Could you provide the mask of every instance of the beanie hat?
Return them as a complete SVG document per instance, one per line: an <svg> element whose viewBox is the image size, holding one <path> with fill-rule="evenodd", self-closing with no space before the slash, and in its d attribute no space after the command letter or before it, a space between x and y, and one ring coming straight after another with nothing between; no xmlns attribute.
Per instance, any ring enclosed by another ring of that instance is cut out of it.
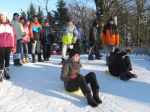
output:
<svg viewBox="0 0 150 112"><path fill-rule="evenodd" d="M18 16L20 15L18 13L14 13L13 16L13 17Z"/></svg>
<svg viewBox="0 0 150 112"><path fill-rule="evenodd" d="M6 13L4 12L0 12L0 17L2 15L6 15Z"/></svg>
<svg viewBox="0 0 150 112"><path fill-rule="evenodd" d="M80 50L76 49L69 49L69 56L70 58L74 56L75 54L79 54L80 56Z"/></svg>

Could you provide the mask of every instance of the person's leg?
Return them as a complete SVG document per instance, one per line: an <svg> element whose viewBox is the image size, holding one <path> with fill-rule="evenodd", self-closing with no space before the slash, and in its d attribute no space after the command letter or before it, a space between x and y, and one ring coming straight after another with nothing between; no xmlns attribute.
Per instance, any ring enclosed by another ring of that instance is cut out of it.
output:
<svg viewBox="0 0 150 112"><path fill-rule="evenodd" d="M100 88L98 83L97 80L96 76L94 72L92 72L88 73L85 77L85 80L88 85L89 82L93 93L93 99L98 103L102 103L101 99L99 97L99 88Z"/></svg>
<svg viewBox="0 0 150 112"><path fill-rule="evenodd" d="M0 83L2 80L2 73L4 66L5 53L5 48L0 48Z"/></svg>
<svg viewBox="0 0 150 112"><path fill-rule="evenodd" d="M14 66L21 66L22 64L21 65L20 60L22 57L22 52L23 48L22 50L22 44L21 40L17 40L17 45L16 52L17 53L13 54Z"/></svg>
<svg viewBox="0 0 150 112"><path fill-rule="evenodd" d="M77 78L71 81L67 84L66 89L68 91L73 91L78 89L79 86L81 90L85 97L86 97L88 104L94 107L96 107L98 104L93 98L91 94L91 91L87 84L85 80L85 77L81 75L80 74Z"/></svg>
<svg viewBox="0 0 150 112"><path fill-rule="evenodd" d="M39 40L37 40L36 50L38 55L38 62L43 62L41 55L42 55L41 50L41 41Z"/></svg>
<svg viewBox="0 0 150 112"><path fill-rule="evenodd" d="M127 75L129 75L131 79L132 78L137 78L137 75L133 73L131 73L132 67L131 60L130 62L130 57L129 56L125 56L123 59L124 70L128 71L127 72Z"/></svg>
<svg viewBox="0 0 150 112"><path fill-rule="evenodd" d="M23 56L22 63L26 64L24 63L26 63L25 56L26 51L25 44L24 42L23 44Z"/></svg>
<svg viewBox="0 0 150 112"><path fill-rule="evenodd" d="M64 62L66 58L67 48L67 44L63 44L62 47L62 59L61 63L65 63Z"/></svg>
<svg viewBox="0 0 150 112"><path fill-rule="evenodd" d="M43 56L45 62L46 60L46 44L44 44L43 47Z"/></svg>
<svg viewBox="0 0 150 112"><path fill-rule="evenodd" d="M99 49L98 43L96 43L95 48L95 59L101 59Z"/></svg>
<svg viewBox="0 0 150 112"><path fill-rule="evenodd" d="M33 63L37 62L35 60L35 52L37 41L35 40L33 44L32 42L32 63Z"/></svg>
<svg viewBox="0 0 150 112"><path fill-rule="evenodd" d="M29 59L28 52L28 43L25 43L25 57L26 63L29 63Z"/></svg>
<svg viewBox="0 0 150 112"><path fill-rule="evenodd" d="M47 44L47 48L46 52L47 60L48 61L50 57L50 44Z"/></svg>
<svg viewBox="0 0 150 112"><path fill-rule="evenodd" d="M94 60L93 54L94 46L90 46L89 51L88 60Z"/></svg>
<svg viewBox="0 0 150 112"><path fill-rule="evenodd" d="M9 71L9 67L10 59L11 48L6 48L5 51L5 65L4 74L6 79L10 79Z"/></svg>
<svg viewBox="0 0 150 112"><path fill-rule="evenodd" d="M110 45L106 45L106 64L107 66L109 62L108 58L111 52L114 52L115 46Z"/></svg>

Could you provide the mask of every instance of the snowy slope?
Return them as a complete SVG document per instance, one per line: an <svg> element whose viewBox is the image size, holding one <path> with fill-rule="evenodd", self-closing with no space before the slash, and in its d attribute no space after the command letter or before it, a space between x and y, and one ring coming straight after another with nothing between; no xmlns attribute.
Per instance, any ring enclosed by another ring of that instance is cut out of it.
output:
<svg viewBox="0 0 150 112"><path fill-rule="evenodd" d="M0 112L150 112L150 62L143 56L137 56L133 55L131 56L133 65L133 70L138 76L138 78L125 82L107 74L106 75L104 71L108 68L105 64L105 60L101 60L87 61L87 55L81 55L81 61L83 65L83 69L81 70L81 74L86 74L91 71L95 71L99 83L101 88L100 91L100 95L103 102L102 104L95 108L93 108L87 105L86 100L83 96L72 95L65 92L63 87L63 83L60 79L61 65L57 64L60 62L60 56L52 56L49 62L30 64L23 65L23 67L14 67L11 61L11 72L10 70L11 77L10 81L3 80L0 84Z"/></svg>

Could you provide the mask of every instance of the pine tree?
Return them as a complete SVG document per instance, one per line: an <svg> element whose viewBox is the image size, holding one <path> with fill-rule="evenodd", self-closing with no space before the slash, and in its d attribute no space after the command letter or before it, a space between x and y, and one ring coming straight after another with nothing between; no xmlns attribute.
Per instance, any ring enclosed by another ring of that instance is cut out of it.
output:
<svg viewBox="0 0 150 112"><path fill-rule="evenodd" d="M31 1L31 5L30 3L29 8L27 12L27 19L31 21L32 21L34 17L37 13L36 14L36 9L33 3Z"/></svg>
<svg viewBox="0 0 150 112"><path fill-rule="evenodd" d="M57 13L54 14L56 14L55 17L56 15L56 20L58 20L58 24L60 25L61 28L65 23L66 25L67 20L69 17L69 12L67 7L66 6L66 2L65 4L64 0L58 0L57 5Z"/></svg>
<svg viewBox="0 0 150 112"><path fill-rule="evenodd" d="M20 11L21 17L27 18L26 17L26 12L21 9L21 13Z"/></svg>
<svg viewBox="0 0 150 112"><path fill-rule="evenodd" d="M44 18L43 10L42 10L40 6L38 6L38 10L37 14L39 22L42 24L43 24Z"/></svg>
<svg viewBox="0 0 150 112"><path fill-rule="evenodd" d="M60 30L63 26L64 25L67 23L67 19L69 18L69 11L67 7L66 8L66 4L64 0L58 0L56 7L57 7L57 11L54 11L53 9L55 24L54 31L56 35L54 41L57 43L59 41L60 35Z"/></svg>

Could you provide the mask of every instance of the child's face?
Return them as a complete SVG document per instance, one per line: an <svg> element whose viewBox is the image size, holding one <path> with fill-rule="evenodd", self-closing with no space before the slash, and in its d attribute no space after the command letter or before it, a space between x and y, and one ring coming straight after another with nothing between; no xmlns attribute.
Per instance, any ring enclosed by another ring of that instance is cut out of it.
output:
<svg viewBox="0 0 150 112"><path fill-rule="evenodd" d="M6 15L2 15L1 18L2 23L4 23L8 20L7 19Z"/></svg>
<svg viewBox="0 0 150 112"><path fill-rule="evenodd" d="M20 23L21 21L21 23L25 23L24 19L21 19Z"/></svg>
<svg viewBox="0 0 150 112"><path fill-rule="evenodd" d="M80 61L80 55L79 54L75 54L72 58L73 60L77 62L78 61Z"/></svg>
<svg viewBox="0 0 150 112"><path fill-rule="evenodd" d="M72 26L73 24L73 22L71 20L69 23L68 21L68 26Z"/></svg>

